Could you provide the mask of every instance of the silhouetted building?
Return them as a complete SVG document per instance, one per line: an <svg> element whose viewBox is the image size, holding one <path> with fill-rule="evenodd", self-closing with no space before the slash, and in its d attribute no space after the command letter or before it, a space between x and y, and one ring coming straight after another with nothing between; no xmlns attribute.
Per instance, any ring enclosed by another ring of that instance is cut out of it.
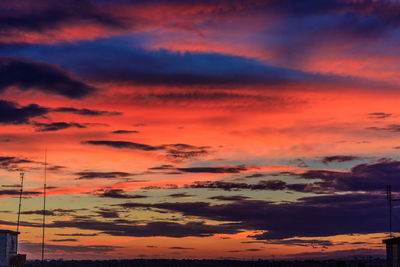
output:
<svg viewBox="0 0 400 267"><path fill-rule="evenodd" d="M386 245L387 265L387 267L400 267L400 237L395 237L397 238L391 238L383 240L383 244L384 242Z"/></svg>
<svg viewBox="0 0 400 267"><path fill-rule="evenodd" d="M11 259L17 256L17 251L18 233L14 231L6 230L0 230L0 266L10 266L10 263Z"/></svg>

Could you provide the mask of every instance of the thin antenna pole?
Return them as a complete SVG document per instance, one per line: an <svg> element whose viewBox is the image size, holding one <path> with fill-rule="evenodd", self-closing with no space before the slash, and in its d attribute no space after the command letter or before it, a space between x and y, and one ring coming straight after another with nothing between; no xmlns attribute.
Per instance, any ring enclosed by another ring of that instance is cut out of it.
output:
<svg viewBox="0 0 400 267"><path fill-rule="evenodd" d="M391 185L388 185L387 188L387 198L389 205L389 237L392 237L392 198L391 189Z"/></svg>
<svg viewBox="0 0 400 267"><path fill-rule="evenodd" d="M46 214L46 195L47 171L47 146L45 149L45 160L44 177L43 196L43 221L42 230L43 228L42 237L42 266L44 266L44 258L45 240L45 228L46 224L45 220Z"/></svg>
<svg viewBox="0 0 400 267"><path fill-rule="evenodd" d="M21 184L20 185L19 204L18 212L17 227L17 235L19 232L20 221L21 207L22 200L23 186L24 176L24 172L21 172L20 175ZM16 244L16 251L18 251L18 241Z"/></svg>

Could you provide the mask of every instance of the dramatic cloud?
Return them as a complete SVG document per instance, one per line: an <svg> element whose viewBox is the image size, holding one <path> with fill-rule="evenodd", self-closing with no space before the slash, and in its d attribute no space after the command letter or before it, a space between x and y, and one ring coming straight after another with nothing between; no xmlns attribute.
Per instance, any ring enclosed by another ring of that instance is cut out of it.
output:
<svg viewBox="0 0 400 267"><path fill-rule="evenodd" d="M45 45L39 45L23 47L6 47L6 51L35 60L42 60L56 64L87 79L106 82L120 82L143 85L186 86L199 85L217 87L227 87L249 85L257 85L272 86L294 84L317 84L321 83L347 85L361 84L366 87L387 86L389 85L360 79L331 75L316 74L277 66L268 65L256 59L239 56L226 55L218 53L210 53L190 52L182 53L163 50L148 51L126 41L121 43L118 38L114 40L110 39L51 46Z"/></svg>
<svg viewBox="0 0 400 267"><path fill-rule="evenodd" d="M123 172L79 172L75 174L79 176L79 177L75 179L79 180L83 180L100 179L115 179L128 178L134 174Z"/></svg>
<svg viewBox="0 0 400 267"><path fill-rule="evenodd" d="M385 127L368 127L367 129L371 130L382 131L386 131L395 133L399 133L400 131L400 124L391 124Z"/></svg>
<svg viewBox="0 0 400 267"><path fill-rule="evenodd" d="M28 123L31 118L38 117L46 115L49 111L47 108L39 106L40 105L33 104L26 106L19 106L17 103L4 100L0 100L0 124L23 124ZM1 87L0 90L1 93Z"/></svg>
<svg viewBox="0 0 400 267"><path fill-rule="evenodd" d="M89 109L84 108L80 109L71 107L62 107L58 108L52 109L53 112L57 112L68 113L76 114L86 116L114 116L120 115L124 114L120 112L116 112Z"/></svg>
<svg viewBox="0 0 400 267"><path fill-rule="evenodd" d="M19 196L20 194L20 190L0 190L0 196ZM43 192L31 191L24 191L22 192L23 196L35 196L43 194L41 193Z"/></svg>
<svg viewBox="0 0 400 267"><path fill-rule="evenodd" d="M195 167L179 168L175 168L178 170L182 172L195 173L240 173L241 171L245 171L248 169L244 166L236 166L232 167Z"/></svg>
<svg viewBox="0 0 400 267"><path fill-rule="evenodd" d="M114 134L126 134L135 133L139 133L138 131L132 130L118 130L111 132Z"/></svg>
<svg viewBox="0 0 400 267"><path fill-rule="evenodd" d="M397 174L400 169L400 162L389 159L382 159L374 162L356 165L348 171L310 170L300 173L287 172L275 174L272 176L285 176L310 180L310 183L290 183L280 180L261 180L256 183L250 183L226 181L216 180L218 181L195 181L190 184L186 184L181 188L186 188L197 189L202 188L227 190L225 191L252 190L293 191L305 193L326 194L330 194L338 192L380 192L385 189L389 183L395 188L400 188L400 183L397 178ZM242 169L233 169L229 167L215 170L211 168L211 171L207 168L196 169L192 172L190 167L188 172L211 173L239 173ZM338 161L341 162L349 160L353 160L352 156L333 156L327 158L326 162ZM169 165L162 166L151 168L157 170L170 170L175 168ZM180 187L157 187L155 188L175 189ZM179 168L176 169L180 171L186 171ZM154 189L149 186L148 189ZM358 159L357 156L354 160ZM259 177L265 177L264 175Z"/></svg>
<svg viewBox="0 0 400 267"><path fill-rule="evenodd" d="M88 0L63 0L49 3L47 0L29 0L24 4L28 7L24 8L15 5L11 5L8 10L3 7L0 10L2 11L0 17L0 28L1 26L0 36L8 35L6 33L11 31L28 32L36 32L41 33L47 30L53 30L66 25L75 25L96 24L113 28L119 28L123 27L122 22L115 16L101 10L90 1Z"/></svg>
<svg viewBox="0 0 400 267"><path fill-rule="evenodd" d="M119 218L119 214L118 211L110 209L103 209L96 211L97 214L104 218Z"/></svg>
<svg viewBox="0 0 400 267"><path fill-rule="evenodd" d="M124 148L136 150L151 151L161 150L165 148L163 147L156 147L144 144L137 143L125 141L106 141L98 140L100 141L88 140L90 141L85 141L81 143L93 145L109 146L115 148Z"/></svg>
<svg viewBox="0 0 400 267"><path fill-rule="evenodd" d="M241 232L237 225L232 223L226 223L215 225L207 224L203 222L192 222L182 223L162 221L149 222L145 224L141 222L121 220L113 221L99 221L83 218L76 218L69 221L59 221L55 220L47 225L50 228L75 228L87 230L93 230L114 236L132 236L143 237L162 236L180 238L189 236L204 237L211 236L218 233L223 234L233 234ZM36 227L40 227L39 223Z"/></svg>
<svg viewBox="0 0 400 267"><path fill-rule="evenodd" d="M234 190L248 189L251 190L281 190L288 189L288 184L282 181L278 180L270 180L266 181L260 181L256 184L241 183L237 183L224 181L195 181L193 184L185 185L186 188L201 188L218 189L222 189L227 191Z"/></svg>
<svg viewBox="0 0 400 267"><path fill-rule="evenodd" d="M35 62L12 58L2 57L4 58L0 58L0 92L4 92L7 88L14 87L24 91L31 90L38 90L50 94L55 94L65 96L71 98L80 98L86 96L95 91L95 88L77 80L72 77L66 72L58 67L57 66L42 62Z"/></svg>
<svg viewBox="0 0 400 267"><path fill-rule="evenodd" d="M97 236L97 234L96 233L90 234L77 233L67 234L58 234L60 233L54 235L61 236L66 236L77 237L82 236L86 237L87 236Z"/></svg>
<svg viewBox="0 0 400 267"><path fill-rule="evenodd" d="M320 179L320 182L315 182L312 184L328 192L349 191L364 191L379 192L385 189L388 184L392 184L393 188L400 188L400 181L397 175L400 169L400 162L389 159L382 159L378 161L370 163L355 165L349 172L345 172L322 170L310 170L299 175L300 178L307 179Z"/></svg>
<svg viewBox="0 0 400 267"><path fill-rule="evenodd" d="M71 238L67 239L55 239L49 240L52 242L77 242L78 240L79 239L74 239Z"/></svg>
<svg viewBox="0 0 400 267"><path fill-rule="evenodd" d="M5 156L1 156L0 159L0 168L3 169L10 171L17 171L23 169L24 164L34 163L35 162L27 159L15 157Z"/></svg>
<svg viewBox="0 0 400 267"><path fill-rule="evenodd" d="M328 156L323 158L322 161L325 165L326 164L333 162L345 162L357 160L361 159L360 157L356 156L337 155L335 156Z"/></svg>
<svg viewBox="0 0 400 267"><path fill-rule="evenodd" d="M369 118L374 119L385 119L393 115L391 113L377 112L373 112L375 113L370 113L368 114Z"/></svg>
<svg viewBox="0 0 400 267"><path fill-rule="evenodd" d="M168 197L175 198L182 198L191 197L194 195L190 195L185 192L183 193L177 193L168 195Z"/></svg>
<svg viewBox="0 0 400 267"><path fill-rule="evenodd" d="M209 153L207 150L210 147L204 146L194 146L186 144L167 144L156 146L126 141L115 141L93 140L85 141L81 143L86 144L101 146L107 146L120 149L126 149L146 151L163 151L166 153L166 157L172 160L183 160L195 158Z"/></svg>
<svg viewBox="0 0 400 267"><path fill-rule="evenodd" d="M207 146L202 146L198 147L190 145L184 144L171 144L167 145L162 145L164 146L166 151L167 157L173 160L180 160L191 159L199 157L205 155L209 153L208 151L209 147Z"/></svg>
<svg viewBox="0 0 400 267"><path fill-rule="evenodd" d="M146 190L163 189L177 189L181 188L188 189L218 189L228 191L253 190L290 191L294 191L298 192L307 193L323 194L332 193L332 188L324 188L322 184L318 182L310 183L298 183L290 184L280 180L262 180L255 183L251 183L224 181L195 181L190 184L185 184L181 187L174 184L168 184L164 186L149 186L141 188ZM231 197L227 196L216 196L215 199L222 200L238 200L246 197L236 196ZM292 176L296 176L297 174L291 173Z"/></svg>
<svg viewBox="0 0 400 267"><path fill-rule="evenodd" d="M387 230L386 210L382 209L386 204L386 197L382 194L347 194L345 195L332 195L302 198L295 202L274 203L256 200L244 200L232 202L227 204L213 205L205 202L163 203L148 204L142 203L126 203L119 206L130 209L141 208L155 208L180 213L185 216L196 216L203 218L220 221L237 222L238 229L266 231L262 234L257 234L250 236L257 240L282 239L297 237L311 237L358 233L362 234L383 232Z"/></svg>
<svg viewBox="0 0 400 267"><path fill-rule="evenodd" d="M147 196L143 195L131 195L125 194L125 191L121 189L103 189L105 190L101 190L95 195L97 196L109 198L126 199L132 199L143 198L147 198Z"/></svg>
<svg viewBox="0 0 400 267"><path fill-rule="evenodd" d="M80 210L64 209L53 209L51 210L46 210L46 216L65 216L70 215ZM21 212L21 214L28 215L43 215L43 210L33 210L31 211L25 211ZM37 192L37 194L42 194L42 192Z"/></svg>
<svg viewBox="0 0 400 267"><path fill-rule="evenodd" d="M86 126L78 123L72 122L69 123L65 122L60 122L44 123L34 122L33 124L36 129L37 127L36 131L41 132L57 131L70 128L72 127L77 128L86 128Z"/></svg>
<svg viewBox="0 0 400 267"><path fill-rule="evenodd" d="M240 196L242 195L229 196L225 196L219 195L221 196L216 196L208 198L211 199L225 201L239 201L244 200L249 198L250 197Z"/></svg>
<svg viewBox="0 0 400 267"><path fill-rule="evenodd" d="M399 84L400 2L374 0L200 0L196 1L178 0L9 0L0 2L0 142L2 150L0 169L1 225L6 229L15 229L19 189L19 171L25 172L21 223L25 240L37 241L42 231L42 194L45 145L48 149L48 187L51 201L46 213L49 232L46 258L84 259L144 257L241 258L259 257L301 258L300 253L314 251L309 257L352 255L351 248L383 249L381 239L388 230L386 188L391 184L394 199L400 198L400 161L398 157L400 125ZM40 257L41 245L23 241L22 252L32 259ZM393 226L398 225L400 201L393 203ZM377 250L355 251L354 255L371 253L378 256ZM339 254L324 254L325 249Z"/></svg>

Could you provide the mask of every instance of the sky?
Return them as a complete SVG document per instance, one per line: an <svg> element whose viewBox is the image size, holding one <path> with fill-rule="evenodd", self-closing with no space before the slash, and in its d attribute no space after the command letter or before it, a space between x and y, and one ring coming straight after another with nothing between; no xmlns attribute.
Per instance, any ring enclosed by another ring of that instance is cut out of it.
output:
<svg viewBox="0 0 400 267"><path fill-rule="evenodd" d="M312 259L386 255L381 240L387 238L389 229L386 186L391 183L395 198L400 192L400 104L400 50L400 2L396 0L195 0L114 0L11 0L0 2L0 229L16 230L20 171L25 174L19 242L19 248L30 260L41 257L43 190L45 152L47 148L46 259L126 259L137 258L246 259ZM400 217L394 204L393 231L398 233Z"/></svg>

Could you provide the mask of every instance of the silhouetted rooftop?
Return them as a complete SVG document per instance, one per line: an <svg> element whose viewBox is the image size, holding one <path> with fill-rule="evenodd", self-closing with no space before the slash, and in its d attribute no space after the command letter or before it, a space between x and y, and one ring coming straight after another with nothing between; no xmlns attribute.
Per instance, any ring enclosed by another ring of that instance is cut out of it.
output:
<svg viewBox="0 0 400 267"><path fill-rule="evenodd" d="M392 238L391 238L383 240L383 243L388 244L400 244L400 237L394 237Z"/></svg>
<svg viewBox="0 0 400 267"><path fill-rule="evenodd" d="M16 235L21 233L19 232L8 230L0 230L0 234L4 233L8 233Z"/></svg>

